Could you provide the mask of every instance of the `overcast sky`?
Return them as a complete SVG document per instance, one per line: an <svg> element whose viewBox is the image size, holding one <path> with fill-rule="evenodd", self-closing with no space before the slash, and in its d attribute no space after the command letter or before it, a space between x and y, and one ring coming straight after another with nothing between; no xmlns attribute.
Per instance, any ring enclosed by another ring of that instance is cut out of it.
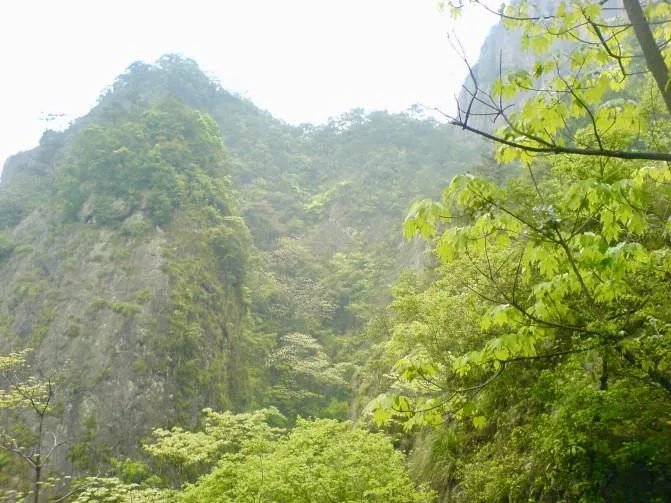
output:
<svg viewBox="0 0 671 503"><path fill-rule="evenodd" d="M64 123L88 112L102 90L134 60L153 61L164 53L175 52L195 59L206 72L217 77L226 89L239 93L282 120L293 123L309 122L318 123L356 107L401 111L415 103L450 108L466 72L448 43L447 34L455 29L471 60L475 60L482 42L495 20L481 11L468 11L456 22L438 10L436 0L131 0L0 0L0 167L9 155L35 146L47 124L40 118L47 114L67 114Z"/></svg>

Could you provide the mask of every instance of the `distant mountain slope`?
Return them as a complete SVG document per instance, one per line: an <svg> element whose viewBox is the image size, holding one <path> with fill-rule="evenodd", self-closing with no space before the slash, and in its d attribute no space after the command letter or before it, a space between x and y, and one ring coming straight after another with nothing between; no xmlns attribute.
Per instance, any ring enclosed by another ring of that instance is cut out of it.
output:
<svg viewBox="0 0 671 503"><path fill-rule="evenodd" d="M288 414L344 416L353 364L365 359L366 344L356 332L388 295L388 287L402 267L418 259L412 249L401 247L400 227L407 205L416 197L435 196L451 176L477 159L477 146L449 127L399 114L353 112L321 126L292 127L222 89L203 74L193 61L168 54L153 65L134 63L100 98L96 106L64 132L46 132L37 148L7 160L0 191L0 350L35 347L35 365L47 374L60 371L63 411L58 428L71 440L58 465L67 466L65 452L75 467L103 466L109 456L132 452L139 438L154 426L195 421L202 407L241 409L275 404ZM279 364L287 344L306 344L296 355L331 367L329 383L297 374L295 365Z"/></svg>

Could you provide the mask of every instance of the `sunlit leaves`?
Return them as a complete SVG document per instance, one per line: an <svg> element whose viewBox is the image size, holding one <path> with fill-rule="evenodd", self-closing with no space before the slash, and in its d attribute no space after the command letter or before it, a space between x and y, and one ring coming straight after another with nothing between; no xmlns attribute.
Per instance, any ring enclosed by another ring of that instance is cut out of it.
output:
<svg viewBox="0 0 671 503"><path fill-rule="evenodd" d="M517 312L510 304L500 304L494 306L488 310L482 318L481 323L481 328L486 331L493 327L504 326L507 322L510 316Z"/></svg>
<svg viewBox="0 0 671 503"><path fill-rule="evenodd" d="M6 355L0 355L0 377L7 385L6 389L0 389L0 410L5 409L40 408L48 405L50 397L50 382L39 379L35 376L22 376L27 367L26 360L33 350L29 348ZM4 435L0 431L0 438Z"/></svg>
<svg viewBox="0 0 671 503"><path fill-rule="evenodd" d="M18 368L25 363L27 356L31 351L30 349L26 349L21 351L13 352L7 355L0 355L0 372L5 373L9 372Z"/></svg>
<svg viewBox="0 0 671 503"><path fill-rule="evenodd" d="M168 489L144 488L137 484L125 484L119 478L87 477L75 484L74 499L72 500L76 503L168 503L177 501L178 496L175 491Z"/></svg>
<svg viewBox="0 0 671 503"><path fill-rule="evenodd" d="M260 455L248 456L234 462L222 462L213 472L185 491L183 502L218 501L254 502L259 501L290 501L294 502L327 501L357 501L415 503L434 501L434 494L422 487L416 487L410 479L403 463L403 455L394 449L389 439L381 434L372 434L350 423L327 420L308 421L299 419L295 428L286 435L271 444L267 452Z"/></svg>
<svg viewBox="0 0 671 503"><path fill-rule="evenodd" d="M465 290L481 298L483 307L478 324L480 343L460 352L450 352L438 362L430 346L407 347L407 353L399 359L391 374L397 380L394 393L385 395L370 409L377 421L385 422L402 417L407 426L433 422L460 408L470 389L464 382L485 382L509 362L540 358L560 347L590 347L595 340L625 337L617 333L618 321L637 314L652 287L664 289L663 284L656 286L648 281L661 275L670 262L658 247L669 217L668 205L661 206L658 215L648 210L649 201L670 201L671 195L667 188L671 175L666 165L593 159L559 159L546 175L532 164L519 180L499 187L490 180L469 175L457 176L445 190L441 203L424 202L412 209L410 235L420 234L434 245L435 255L446 265L467 261L484 282L480 285L464 279ZM632 104L614 101L603 109L614 131L610 138L621 142L644 130ZM421 341L427 327L410 324L394 335ZM539 126L531 108L522 108L518 120L531 130ZM587 99L600 100L608 90L604 79L596 79ZM551 128L561 129L560 115L549 114ZM582 137L590 139L589 128L583 128ZM519 157L519 150L503 150ZM451 216L441 220L438 213Z"/></svg>
<svg viewBox="0 0 671 503"><path fill-rule="evenodd" d="M487 419L485 416L479 415L478 416L474 416L472 420L473 424L473 425L476 429L480 429L484 428L487 424Z"/></svg>
<svg viewBox="0 0 671 503"><path fill-rule="evenodd" d="M302 388L314 389L318 390L341 387L346 385L342 372L342 368L332 363L319 342L308 334L292 333L282 337L278 348L270 355L269 364L279 372L285 373L297 379Z"/></svg>
<svg viewBox="0 0 671 503"><path fill-rule="evenodd" d="M175 468L174 473L195 477L204 473L223 457L261 448L282 433L282 429L269 426L269 421L282 422L283 418L276 409L265 409L242 414L222 413L206 408L203 412L202 429L198 431L188 431L180 427L174 427L169 430L158 428L153 431L153 442L144 445L144 450L160 461L166 473L171 466Z"/></svg>
<svg viewBox="0 0 671 503"><path fill-rule="evenodd" d="M443 219L449 218L449 214L446 208L442 204L428 200L413 203L406 217L403 228L404 236L409 237L418 234L427 239L434 235L436 225Z"/></svg>
<svg viewBox="0 0 671 503"><path fill-rule="evenodd" d="M664 119L657 114L642 114L638 101L615 96L629 86L653 95L660 93L652 81L637 77L641 70L634 64L640 49L631 29L626 29L626 19L621 19L613 9L604 10L602 2L590 0L582 2L561 2L551 5L538 5L527 0L506 6L504 24L519 31L521 49L535 54L528 68L517 68L498 76L491 88L479 94L476 101L490 111L499 128L496 135L500 140L497 150L497 161L504 163L517 161L530 162L539 150L550 154L565 148L582 152L639 150L652 152L660 149L659 145L641 143L641 137L651 127L659 127ZM661 13L664 9L647 7L651 28L664 56L668 57L668 46L664 43L669 25Z"/></svg>
<svg viewBox="0 0 671 503"><path fill-rule="evenodd" d="M436 363L432 361L428 355L422 355L416 353L408 355L396 361L393 370L396 373L403 379L409 383L418 378L422 378L427 380L435 376L439 371L439 367Z"/></svg>
<svg viewBox="0 0 671 503"><path fill-rule="evenodd" d="M397 364L389 370L386 392L373 401L368 411L379 424L400 422L407 428L440 423L437 434L448 437L444 444L436 443L431 454L448 468L442 473L467 501L612 499L614 494L648 494L649 484L630 490L631 474L643 459L648 480L668 478L667 461L657 464L655 446L668 431L668 420L660 430L653 427L660 410L668 409L671 363L669 293L671 213L671 170L664 164L622 161L610 156L548 156L542 154L581 150L590 154L637 149L667 152L669 131L663 105L644 97L657 92L648 79L633 76L631 30L607 25L613 19L600 2L590 0L539 6L523 0L505 8L506 24L522 29L521 46L534 54L531 68L500 75L483 99L492 101L498 123L497 161L522 165L519 178L498 185L485 178L457 176L446 190L440 204L450 220L424 219L416 211L409 231L428 240L441 266L430 274L439 279L421 291L402 291L392 307L401 306L387 353L397 355ZM649 18L667 21L651 26L666 53L669 8L647 7ZM457 305L467 305L475 322L466 330L457 317L444 314ZM443 314L439 317L426 314L429 308ZM474 452L465 469L458 467ZM626 405L616 402L626 396Z"/></svg>

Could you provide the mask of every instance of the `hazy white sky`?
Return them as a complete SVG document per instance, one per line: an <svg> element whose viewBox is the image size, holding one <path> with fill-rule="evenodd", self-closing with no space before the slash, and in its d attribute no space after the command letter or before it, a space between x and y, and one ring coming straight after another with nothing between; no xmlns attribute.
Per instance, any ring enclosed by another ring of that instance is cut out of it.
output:
<svg viewBox="0 0 671 503"><path fill-rule="evenodd" d="M291 123L320 122L355 107L400 111L417 102L449 109L466 73L447 41L447 33L455 29L472 61L476 59L481 44L495 20L481 11L467 12L456 22L438 11L436 0L128 0L0 0L0 66L0 167L9 155L35 146L47 124L39 119L46 113L66 113L64 124L88 111L103 88L135 60L152 61L170 51L194 58L206 72L217 77L225 88L241 94L277 117Z"/></svg>

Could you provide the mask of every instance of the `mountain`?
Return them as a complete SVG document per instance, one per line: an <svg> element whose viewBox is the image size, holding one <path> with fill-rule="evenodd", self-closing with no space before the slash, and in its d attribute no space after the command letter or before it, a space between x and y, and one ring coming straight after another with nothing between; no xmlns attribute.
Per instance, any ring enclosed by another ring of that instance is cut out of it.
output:
<svg viewBox="0 0 671 503"><path fill-rule="evenodd" d="M0 352L32 348L31 365L43 376L53 380L58 409L47 426L66 441L52 465L77 471L107 466L113 457L132 454L143 436L157 426L196 424L202 408L240 411L273 404L289 415L347 417L352 376L370 344L359 330L389 298L389 287L402 268L421 263L421 248L402 244L400 229L408 204L417 197L435 196L450 177L477 161L477 145L446 125L401 114L351 112L320 126L285 124L211 81L193 61L169 54L153 64L133 63L102 95L94 108L63 132L46 131L37 148L11 157L4 166L0 195Z"/></svg>

